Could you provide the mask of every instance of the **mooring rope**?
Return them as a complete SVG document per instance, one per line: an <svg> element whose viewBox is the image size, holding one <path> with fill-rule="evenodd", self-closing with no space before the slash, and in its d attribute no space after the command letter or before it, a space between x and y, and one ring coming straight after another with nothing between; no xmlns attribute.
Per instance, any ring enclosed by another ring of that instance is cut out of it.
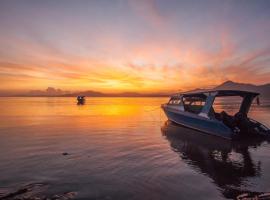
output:
<svg viewBox="0 0 270 200"><path fill-rule="evenodd" d="M144 111L149 113L154 122L156 123L161 127L162 126L161 122L162 124L161 117L161 110L160 106L155 107L157 108L146 110L145 108ZM157 119L156 118L151 112L158 110L159 108L159 120Z"/></svg>

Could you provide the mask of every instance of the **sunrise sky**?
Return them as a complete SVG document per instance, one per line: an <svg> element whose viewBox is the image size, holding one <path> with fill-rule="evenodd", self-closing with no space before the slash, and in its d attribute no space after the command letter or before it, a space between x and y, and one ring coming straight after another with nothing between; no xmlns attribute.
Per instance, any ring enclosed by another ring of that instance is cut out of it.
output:
<svg viewBox="0 0 270 200"><path fill-rule="evenodd" d="M203 1L181 0L76 0L53 0L49 1L23 0L0 0L0 90L14 92L53 87L71 91L92 90L107 92L161 92L183 90L200 87L207 87L219 84L224 81L229 80L246 83L263 84L270 81L270 0L207 0Z"/></svg>

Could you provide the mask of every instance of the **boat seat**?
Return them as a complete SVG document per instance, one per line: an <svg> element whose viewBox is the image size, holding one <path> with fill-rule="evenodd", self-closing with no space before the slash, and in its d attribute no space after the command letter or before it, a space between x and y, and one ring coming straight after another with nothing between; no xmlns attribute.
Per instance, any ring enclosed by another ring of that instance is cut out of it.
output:
<svg viewBox="0 0 270 200"><path fill-rule="evenodd" d="M223 123L227 126L231 128L234 128L236 125L235 120L233 116L231 116L224 111L223 110L220 114L221 121L223 121Z"/></svg>
<svg viewBox="0 0 270 200"><path fill-rule="evenodd" d="M201 111L203 107L202 105L184 105L185 111L190 112L195 114L199 114Z"/></svg>

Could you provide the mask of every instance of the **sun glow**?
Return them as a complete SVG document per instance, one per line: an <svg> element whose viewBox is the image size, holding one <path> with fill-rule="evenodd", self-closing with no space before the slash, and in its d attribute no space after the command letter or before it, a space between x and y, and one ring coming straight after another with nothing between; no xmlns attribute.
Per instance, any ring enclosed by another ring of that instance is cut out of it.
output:
<svg viewBox="0 0 270 200"><path fill-rule="evenodd" d="M156 2L154 8L149 1L136 1L112 4L108 5L106 15L100 14L104 12L104 7L94 1L89 2L90 5L79 4L75 7L70 3L62 4L60 0L53 6L49 4L30 4L21 8L11 3L0 5L1 16L0 21L0 90L9 92L16 91L43 90L49 86L70 91L90 90L113 93L122 92L134 92L153 93L172 92L216 85L227 80L232 80L238 82L251 82L257 84L263 84L269 81L270 74L269 63L270 50L268 44L270 32L269 17L265 15L259 17L257 12L249 9L234 13L234 17L225 15L219 15L212 13L201 13L201 8L190 17L190 12L180 12L191 8L187 5L163 5L168 9L164 9ZM252 23L246 30L238 29L244 26L247 16ZM215 4L215 9L223 12L224 8ZM70 15L70 9L74 10L78 15ZM25 24L18 24L21 19ZM76 22L71 27L70 22ZM241 5L235 2L236 7ZM231 10L234 6L229 6ZM256 14L256 18L251 17Z"/></svg>

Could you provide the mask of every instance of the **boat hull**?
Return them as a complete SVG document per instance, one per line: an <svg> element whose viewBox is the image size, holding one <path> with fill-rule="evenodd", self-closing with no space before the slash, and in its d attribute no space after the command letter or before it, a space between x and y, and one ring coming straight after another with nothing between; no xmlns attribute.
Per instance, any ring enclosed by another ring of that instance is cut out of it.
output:
<svg viewBox="0 0 270 200"><path fill-rule="evenodd" d="M195 114L183 111L178 110L166 105L162 105L162 109L163 109L166 115L169 120L178 124L201 132L228 139L232 139L234 134L233 134L232 130L221 122L217 120L213 119L209 119Z"/></svg>

